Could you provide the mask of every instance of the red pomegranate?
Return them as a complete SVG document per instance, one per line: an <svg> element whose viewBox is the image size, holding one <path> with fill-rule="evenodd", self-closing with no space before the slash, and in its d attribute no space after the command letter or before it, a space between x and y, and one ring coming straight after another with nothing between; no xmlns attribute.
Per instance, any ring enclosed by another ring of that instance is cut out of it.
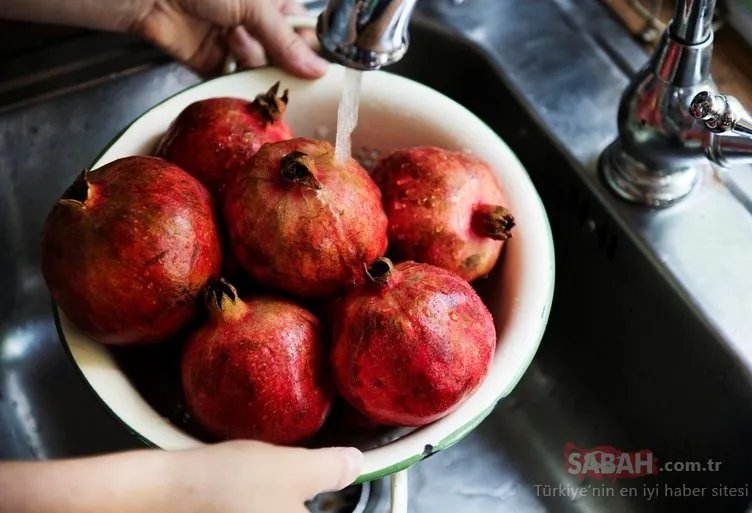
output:
<svg viewBox="0 0 752 513"><path fill-rule="evenodd" d="M288 90L284 91L281 97L277 96L280 84L276 83L267 93L258 95L254 101L230 97L212 98L198 101L185 108L171 124L157 147L156 155L175 163L200 180L215 197L220 194L229 171L240 162L247 160L266 142L283 140L293 138L293 133L282 119L288 100Z"/></svg>
<svg viewBox="0 0 752 513"><path fill-rule="evenodd" d="M77 327L102 343L120 345L162 342L182 330L193 317L197 306L195 300L210 279L219 275L222 255L213 201L205 187L182 169L160 158L133 156L116 160L93 171L83 171L53 207L46 220L42 244L42 271L52 296L61 309Z"/></svg>
<svg viewBox="0 0 752 513"><path fill-rule="evenodd" d="M223 213L232 248L239 262L256 281L303 298L321 297L337 293L362 279L365 266L384 254L387 247L387 219L382 206L380 192L366 171L352 157L343 163L336 162L334 147L329 142L300 138L265 144L246 165L237 169L227 185L223 203Z"/></svg>
<svg viewBox="0 0 752 513"><path fill-rule="evenodd" d="M269 296L256 296L242 300L233 286L222 280L209 284L206 295L210 320L190 337L185 346L181 362L182 383L188 408L195 420L211 434L221 439L254 439L271 443L291 445L313 436L324 424L332 408L335 390L331 379L324 336L317 317L291 300Z"/></svg>
<svg viewBox="0 0 752 513"><path fill-rule="evenodd" d="M339 391L346 400L374 422L383 425L410 427L425 425L449 414L477 389L489 371L496 346L495 328L491 314L469 283L454 273L432 265L406 261L395 266L387 257L376 261L368 270L368 281L345 295L340 316L335 320L331 355L334 379Z"/></svg>
<svg viewBox="0 0 752 513"><path fill-rule="evenodd" d="M382 191L385 210L389 219L389 242L391 255L400 260L411 260L435 265L454 272L470 282L487 275L497 262L506 240L510 238L515 224L514 217L506 207L506 200L500 184L487 163L477 157L458 151L451 151L435 147L416 147L396 151L379 161L371 174Z"/></svg>

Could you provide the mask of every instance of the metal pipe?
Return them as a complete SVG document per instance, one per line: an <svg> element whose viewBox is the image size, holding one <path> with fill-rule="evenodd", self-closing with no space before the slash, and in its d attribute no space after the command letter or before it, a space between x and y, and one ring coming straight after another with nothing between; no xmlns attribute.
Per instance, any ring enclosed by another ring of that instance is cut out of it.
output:
<svg viewBox="0 0 752 513"><path fill-rule="evenodd" d="M674 17L670 29L672 37L688 45L694 45L703 43L712 35L712 29L713 17L715 10L716 0L677 0Z"/></svg>

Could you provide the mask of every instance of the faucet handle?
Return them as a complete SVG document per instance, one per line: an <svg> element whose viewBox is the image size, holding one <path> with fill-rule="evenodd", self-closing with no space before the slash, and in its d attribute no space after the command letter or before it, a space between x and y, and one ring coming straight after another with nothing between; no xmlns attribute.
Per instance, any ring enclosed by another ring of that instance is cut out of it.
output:
<svg viewBox="0 0 752 513"><path fill-rule="evenodd" d="M689 111L693 117L704 121L707 128L715 134L722 134L730 132L734 134L752 136L752 118L746 110L737 99L731 96L716 94L706 91L697 94L690 103Z"/></svg>
<svg viewBox="0 0 752 513"><path fill-rule="evenodd" d="M703 120L711 135L703 141L704 150L707 157L710 161L722 167L729 167L740 164L752 164L752 117L736 98L727 95L715 94L708 91L704 91L697 94L690 103L689 110L690 115L699 120Z"/></svg>

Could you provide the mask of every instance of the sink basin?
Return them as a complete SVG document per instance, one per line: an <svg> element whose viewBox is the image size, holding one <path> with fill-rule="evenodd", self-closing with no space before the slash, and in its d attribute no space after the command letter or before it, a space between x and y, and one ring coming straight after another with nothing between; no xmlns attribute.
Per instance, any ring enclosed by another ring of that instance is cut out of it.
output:
<svg viewBox="0 0 752 513"><path fill-rule="evenodd" d="M752 426L750 380L745 367L719 341L714 328L695 311L623 224L614 221L612 209L582 180L583 168L550 134L540 115L523 102L509 75L489 57L489 52L433 22L430 7L414 19L408 56L388 69L434 88L469 108L504 138L529 171L543 199L554 231L557 263L557 287L547 332L535 361L515 391L466 440L410 469L411 513L565 512L743 512L749 502L747 484L752 476ZM0 118L0 312L0 458L12 459L68 457L140 447L138 442L103 409L67 360L55 331L50 300L38 268L41 225L50 205L108 140L137 115L160 100L199 80L181 67L171 63L125 75L21 109L7 111ZM609 447L616 451L650 451L658 465L719 462L717 470L660 471L657 475L615 479L573 475L564 451L569 443L582 450ZM678 488L696 492L688 497L669 496Z"/></svg>
<svg viewBox="0 0 752 513"><path fill-rule="evenodd" d="M525 511L525 507L543 511L744 511L750 499L746 487L752 468L747 455L752 451L749 377L747 371L716 340L712 330L691 311L668 282L622 230L608 219L607 211L576 178L576 173L526 109L514 100L507 83L478 48L434 27L419 25L412 29L413 43L405 59L390 69L422 82L457 100L483 119L507 141L529 171L546 206L555 236L557 267L556 293L548 330L534 363L513 395L461 446L415 468L413 499L437 507L447 500L441 489L454 489L457 495L455 511ZM651 450L660 465L669 462L722 462L716 471L659 472L658 476L632 479L582 481L567 472L564 448L568 442L584 449L607 445L623 451ZM572 500L571 491L590 485L591 489L621 487L627 490ZM666 487L705 488L705 497L666 497ZM744 493L742 497L713 496L723 485ZM645 488L659 486L657 497L647 500ZM444 58L441 70L432 64L431 53ZM451 473L454 464L467 466L467 471ZM464 504L467 497L472 497L475 510ZM543 496L560 493L559 484L569 496ZM495 473L510 472L503 480Z"/></svg>

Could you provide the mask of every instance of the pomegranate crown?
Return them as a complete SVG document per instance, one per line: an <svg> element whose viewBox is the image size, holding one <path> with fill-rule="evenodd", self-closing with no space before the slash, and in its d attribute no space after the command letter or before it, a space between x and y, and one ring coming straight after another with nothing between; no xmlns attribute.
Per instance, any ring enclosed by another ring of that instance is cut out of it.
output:
<svg viewBox="0 0 752 513"><path fill-rule="evenodd" d="M481 205L474 213L472 221L473 226L476 232L482 235L498 241L505 241L513 237L512 229L515 227L515 219L511 212L506 208L502 206L490 205Z"/></svg>
<svg viewBox="0 0 752 513"><path fill-rule="evenodd" d="M273 123L280 119L284 113L289 100L289 89L285 89L281 97L277 97L280 85L279 80L265 93L259 94L251 104L265 119L269 123Z"/></svg>
<svg viewBox="0 0 752 513"><path fill-rule="evenodd" d="M59 203L69 205L81 206L88 200L91 193L88 180L89 169L84 169L77 177L75 180L62 195L59 200Z"/></svg>
<svg viewBox="0 0 752 513"><path fill-rule="evenodd" d="M390 259L386 257L381 257L374 261L370 266L366 265L365 268L365 272L368 278L373 282L379 284L384 284L388 283L390 278L395 270L394 265Z"/></svg>
<svg viewBox="0 0 752 513"><path fill-rule="evenodd" d="M234 305L238 299L237 291L235 287L228 282L223 278L211 280L204 289L204 301L207 307L210 311L223 312L229 303Z"/></svg>
<svg viewBox="0 0 752 513"><path fill-rule="evenodd" d="M280 171L283 179L288 185L297 184L305 188L317 190L321 189L321 185L316 178L313 171L315 165L313 159L305 153L298 151L293 151L282 158L280 162Z"/></svg>

